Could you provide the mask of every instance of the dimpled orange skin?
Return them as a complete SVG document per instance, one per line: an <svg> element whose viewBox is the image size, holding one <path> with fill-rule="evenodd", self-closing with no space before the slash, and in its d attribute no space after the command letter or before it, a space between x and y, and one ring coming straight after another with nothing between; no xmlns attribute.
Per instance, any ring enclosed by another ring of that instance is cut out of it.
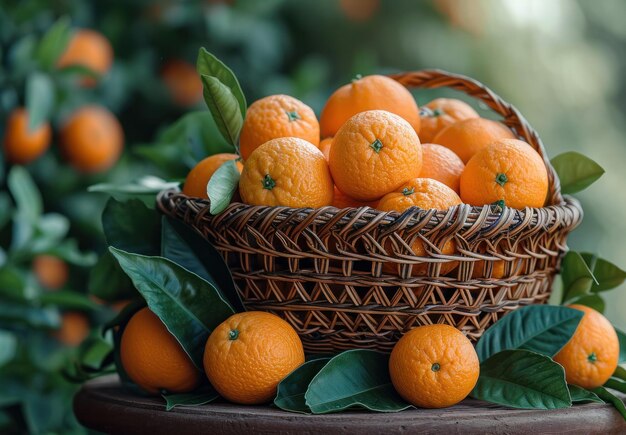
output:
<svg viewBox="0 0 626 435"><path fill-rule="evenodd" d="M404 335L397 343L392 351L389 362L389 370L392 383L400 395L411 404L423 408L442 408L451 406L460 402L472 391L478 379L480 369L478 357L471 342L456 328L443 324L437 324L417 327Z"/></svg>
<svg viewBox="0 0 626 435"><path fill-rule="evenodd" d="M519 209L526 207L543 207L548 191L548 178L546 166L537 152L528 143L514 139L504 139L495 142L491 145L477 153L467 164L461 176L460 191L463 202L477 206L487 205L502 200L506 206Z"/></svg>
<svg viewBox="0 0 626 435"><path fill-rule="evenodd" d="M224 163L231 160L235 160L239 158L238 154L226 153L219 153L206 158L199 162L187 175L182 191L186 196L201 198L208 198L207 191L207 185L210 179L217 169ZM243 167L240 161L236 163L240 173Z"/></svg>
<svg viewBox="0 0 626 435"><path fill-rule="evenodd" d="M460 190L460 178L465 166L462 160L450 149L440 145L427 143L422 145L423 153L423 161L422 168L419 178L430 178L441 182L451 188L458 194Z"/></svg>
<svg viewBox="0 0 626 435"><path fill-rule="evenodd" d="M417 178L405 183L395 191L384 196L375 208L382 211L396 211L400 213L414 206L424 209L446 210L451 207L463 203L454 191L442 183L432 179L422 178ZM418 239L413 242L411 248L415 256L423 257L428 255L423 242ZM456 243L452 240L447 240L441 249L441 253L445 255L453 255L456 251ZM428 273L428 263L413 265L412 276L422 276ZM440 274L444 275L455 269L459 263L455 261L441 263ZM382 269L389 273L394 273L399 265L392 263L384 263Z"/></svg>
<svg viewBox="0 0 626 435"><path fill-rule="evenodd" d="M196 368L179 343L157 316L146 307L135 313L126 326L122 335L120 351L123 368L133 382L147 392L157 394L164 390L171 393L181 393L191 391L197 387L201 380L202 376L201 372Z"/></svg>
<svg viewBox="0 0 626 435"><path fill-rule="evenodd" d="M336 90L329 98L320 115L320 126L322 137L335 136L344 123L358 113L373 110L384 110L395 114L406 120L418 134L420 130L420 119L418 106L410 92L402 85L390 78L379 75L370 75L352 81Z"/></svg>
<svg viewBox="0 0 626 435"><path fill-rule="evenodd" d="M273 399L280 381L304 362L304 350L300 339L295 330L284 320L270 313L250 311L233 315L215 329L210 336L206 344L204 356L204 368L210 382L223 397L232 402L242 404L260 404L268 402Z"/></svg>
<svg viewBox="0 0 626 435"><path fill-rule="evenodd" d="M513 132L504 125L498 122L492 120L480 118L470 118L453 124L444 129L435 136L431 142L442 145L450 149L461 158L463 162L467 164L471 157L479 151L499 139L515 139Z"/></svg>
<svg viewBox="0 0 626 435"><path fill-rule="evenodd" d="M421 107L420 113L421 123L419 134L420 139L422 143L432 142L438 133L447 127L461 120L473 118L479 118L478 113L470 106L466 103L458 99L438 98Z"/></svg>
<svg viewBox="0 0 626 435"><path fill-rule="evenodd" d="M187 62L175 59L166 63L161 72L161 77L167 88L174 102L180 106L185 107L190 107L202 100L203 92L203 86L200 77L197 72L195 67Z"/></svg>
<svg viewBox="0 0 626 435"><path fill-rule="evenodd" d="M355 208L367 206L374 208L377 206L377 201L365 202L356 200L344 194L338 189L335 186L334 191L334 195L332 205L333 206L339 209L348 208Z"/></svg>
<svg viewBox="0 0 626 435"><path fill-rule="evenodd" d="M328 163L319 149L305 140L290 137L271 140L255 150L246 161L240 178L239 191L243 202L251 205L282 206L301 208L307 207L316 208L331 205L333 200L333 181L328 167Z"/></svg>
<svg viewBox="0 0 626 435"><path fill-rule="evenodd" d="M122 153L124 142L124 136L122 128L116 117L104 107L96 106L84 106L73 113L61 130L61 144L63 153L71 165L82 172L93 173L106 171L116 163Z"/></svg>
<svg viewBox="0 0 626 435"><path fill-rule="evenodd" d="M300 138L309 142L318 147L320 139L319 124L314 112L311 108L302 102L288 95L272 95L256 101L248 108L240 135L240 152L243 159L247 160L255 149L266 142L276 138L289 137Z"/></svg>
<svg viewBox="0 0 626 435"><path fill-rule="evenodd" d="M113 62L113 50L108 39L98 32L90 29L80 29L75 31L65 51L57 61L57 67L61 68L78 65L86 67L99 75L104 75L109 71ZM90 77L86 77L81 80L82 85L89 87L95 85L96 80Z"/></svg>
<svg viewBox="0 0 626 435"><path fill-rule="evenodd" d="M402 118L389 112L377 110L358 113L346 122L334 137L330 152L330 169L336 185L343 193L359 201L374 201L397 188L404 182L418 176L422 167L422 148L417 135L411 126Z"/></svg>
<svg viewBox="0 0 626 435"><path fill-rule="evenodd" d="M328 162L329 159L330 151L332 143L333 138L329 137L324 139L320 141L318 148L321 150L325 157Z"/></svg>
<svg viewBox="0 0 626 435"><path fill-rule="evenodd" d="M7 161L16 164L27 164L33 161L45 153L50 144L52 133L49 123L45 122L41 124L33 131L28 131L28 112L23 108L18 108L12 112L7 121L3 144L3 148L5 155Z"/></svg>
<svg viewBox="0 0 626 435"><path fill-rule="evenodd" d="M56 290L64 286L68 279L69 271L67 264L62 260L54 256L41 254L35 257L33 261L32 267L39 283L45 288L49 290Z"/></svg>
<svg viewBox="0 0 626 435"><path fill-rule="evenodd" d="M619 354L619 341L615 330L611 324L603 315L591 308L581 305L575 304L568 307L585 312L571 340L554 357L555 361L563 366L565 370L567 382L584 388L591 389L601 386L609 379L614 372L618 364Z"/></svg>

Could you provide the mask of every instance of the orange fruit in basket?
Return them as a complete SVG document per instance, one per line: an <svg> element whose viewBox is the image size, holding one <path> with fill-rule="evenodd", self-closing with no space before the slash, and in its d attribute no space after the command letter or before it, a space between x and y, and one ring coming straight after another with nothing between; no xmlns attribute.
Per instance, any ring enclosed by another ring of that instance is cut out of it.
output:
<svg viewBox="0 0 626 435"><path fill-rule="evenodd" d="M110 43L107 38L97 31L89 29L80 29L75 31L66 49L57 62L57 67L62 68L72 66L81 66L85 67L99 75L104 75L109 71L113 62L113 50ZM80 82L85 86L94 86L96 82L95 78L85 77Z"/></svg>
<svg viewBox="0 0 626 435"><path fill-rule="evenodd" d="M334 188L327 161L319 149L307 141L297 138L288 137L276 139L267 142L255 150L245 162L239 184L239 191L243 202L251 205L284 206L298 208L305 207L316 208L332 205Z"/></svg>
<svg viewBox="0 0 626 435"><path fill-rule="evenodd" d="M93 173L106 171L116 163L122 153L124 142L124 136L122 128L116 117L104 107L98 106L84 106L73 113L61 130L61 142L62 152L71 165L82 172Z"/></svg>
<svg viewBox="0 0 626 435"><path fill-rule="evenodd" d="M409 123L397 115L383 110L373 110L359 113L348 120L337 133L333 140L329 162L333 178L338 189L347 195L359 201L372 201L399 187L404 182L418 176L422 166L422 148L417 135Z"/></svg>
<svg viewBox="0 0 626 435"><path fill-rule="evenodd" d="M473 118L479 118L478 113L469 105L461 100L448 98L438 98L421 107L420 113L421 123L419 134L420 139L423 143L432 142L438 133L447 127L461 120Z"/></svg>
<svg viewBox="0 0 626 435"><path fill-rule="evenodd" d="M303 346L297 333L286 321L270 313L250 311L236 314L227 319L214 330L206 343L204 357L204 368L210 382L220 394L229 401L241 404L259 404L268 402L274 398L278 384L281 380L305 361Z"/></svg>
<svg viewBox="0 0 626 435"><path fill-rule="evenodd" d="M44 122L38 126L35 130L29 132L28 125L29 118L27 111L23 108L18 108L13 111L8 118L4 134L3 147L4 153L7 161L16 164L28 164L42 155L49 147L52 134L51 128L48 122Z"/></svg>
<svg viewBox="0 0 626 435"><path fill-rule="evenodd" d="M512 131L503 124L492 120L481 118L469 118L455 123L447 127L438 133L431 142L442 145L450 149L462 159L466 164L472 156L482 149L499 139L514 139L515 137Z"/></svg>
<svg viewBox="0 0 626 435"><path fill-rule="evenodd" d="M335 187L334 190L334 195L332 205L333 206L339 209L348 208L355 208L368 206L374 208L377 206L377 201L373 201L367 202L359 201L348 196L343 193Z"/></svg>
<svg viewBox="0 0 626 435"><path fill-rule="evenodd" d="M333 139L334 138L330 137L324 139L320 141L319 146L319 148L322 152L327 160L328 161L329 159L330 151Z"/></svg>
<svg viewBox="0 0 626 435"><path fill-rule="evenodd" d="M186 196L201 198L208 198L207 191L207 185L211 177L220 166L226 162L231 160L235 160L239 158L238 154L226 153L221 153L213 155L202 160L188 173L182 191ZM237 166L241 173L243 166L241 162L236 162Z"/></svg>
<svg viewBox="0 0 626 435"><path fill-rule="evenodd" d="M419 178L430 178L441 182L449 187L459 194L460 188L460 178L465 166L462 160L450 149L440 145L427 143L422 145L423 153L423 160L422 169Z"/></svg>
<svg viewBox="0 0 626 435"><path fill-rule="evenodd" d="M391 78L379 75L372 75L356 78L352 82L337 89L329 98L321 113L320 120L321 137L334 136L349 119L358 113L373 110L384 110L395 114L405 119L419 134L420 124L420 119L418 106L410 92L402 85Z"/></svg>
<svg viewBox="0 0 626 435"><path fill-rule="evenodd" d="M472 391L478 379L480 370L478 357L470 340L454 327L444 324L435 324L415 328L404 335L393 348L389 362L389 371L392 382L399 394L409 403L422 408L441 408L448 407L460 402Z"/></svg>
<svg viewBox="0 0 626 435"><path fill-rule="evenodd" d="M123 331L120 348L120 355L123 368L132 381L144 390L153 394L157 394L164 390L171 393L181 393L193 390L201 381L201 373L194 365L180 344L156 315L147 308L143 308L133 315Z"/></svg>
<svg viewBox="0 0 626 435"><path fill-rule="evenodd" d="M506 206L514 208L535 207L543 207L548 191L548 179L547 170L544 162L537 152L527 143L516 139L502 139L476 153L467 164L462 174L460 183L461 197L465 203L477 206L487 205L502 200Z"/></svg>
<svg viewBox="0 0 626 435"><path fill-rule="evenodd" d="M39 255L34 258L32 266L34 274L41 285L47 289L52 290L56 290L64 286L68 280L69 272L67 264L61 259L51 255Z"/></svg>
<svg viewBox="0 0 626 435"><path fill-rule="evenodd" d="M54 332L54 337L65 345L73 347L78 346L89 334L90 326L89 321L85 314L80 312L66 312L62 314L60 328Z"/></svg>
<svg viewBox="0 0 626 435"><path fill-rule="evenodd" d="M195 68L191 63L176 59L166 63L161 71L161 77L169 92L174 102L180 106L185 107L192 106L202 100L203 94L203 86L200 77Z"/></svg>
<svg viewBox="0 0 626 435"><path fill-rule="evenodd" d="M584 312L584 315L570 341L554 356L554 360L563 366L565 370L567 382L584 388L591 389L601 386L609 379L614 372L618 364L620 350L618 337L615 330L609 321L600 313L589 307L575 304L568 306Z"/></svg>
<svg viewBox="0 0 626 435"><path fill-rule="evenodd" d="M247 160L255 149L266 142L276 138L289 137L296 137L307 141L317 146L319 142L319 123L312 109L302 102L288 95L272 95L256 101L248 108L240 135L240 152L243 159Z"/></svg>
<svg viewBox="0 0 626 435"><path fill-rule="evenodd" d="M396 211L401 213L413 206L425 209L447 210L449 208L462 203L462 201L454 191L442 183L432 179L418 178L403 184L399 189L384 196L379 202L376 208L382 211ZM411 248L415 256L422 257L429 256L422 240L418 239L412 243ZM456 251L456 242L451 239L444 243L439 253L446 255L453 255ZM449 261L441 263L440 275L445 275L458 266L458 261ZM428 271L428 263L415 264L412 269L412 275L426 275ZM385 263L382 269L389 273L394 273L399 264L391 263ZM392 251L391 246L386 244L387 251Z"/></svg>
<svg viewBox="0 0 626 435"><path fill-rule="evenodd" d="M486 278L499 279L504 277L505 264L504 260L494 260L490 276L485 275L486 260L480 260L475 263L472 273L472 279Z"/></svg>

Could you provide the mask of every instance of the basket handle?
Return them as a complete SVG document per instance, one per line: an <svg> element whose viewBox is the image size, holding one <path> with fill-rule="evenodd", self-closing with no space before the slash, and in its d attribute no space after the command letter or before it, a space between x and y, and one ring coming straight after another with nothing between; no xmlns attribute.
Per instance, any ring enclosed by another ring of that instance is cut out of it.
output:
<svg viewBox="0 0 626 435"><path fill-rule="evenodd" d="M523 116L515 107L508 103L487 87L476 80L462 75L451 73L441 70L434 69L396 74L389 76L408 88L425 88L430 89L444 87L448 87L465 93L484 102L490 108L503 117L503 123L512 129L538 152L542 158L547 169L549 184L549 203L553 205L562 204L564 201L561 193L560 182L556 173L550 162L542 142L537 133Z"/></svg>

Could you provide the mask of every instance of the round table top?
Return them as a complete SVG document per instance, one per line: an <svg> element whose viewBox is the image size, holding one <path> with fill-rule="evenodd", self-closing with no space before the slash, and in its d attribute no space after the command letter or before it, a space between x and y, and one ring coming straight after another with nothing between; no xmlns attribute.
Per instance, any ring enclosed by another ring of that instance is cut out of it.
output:
<svg viewBox="0 0 626 435"><path fill-rule="evenodd" d="M504 433L509 434L526 433L626 433L626 423L612 406L594 403L577 405L568 409L543 411L537 410L521 410L502 407L471 399L467 399L454 407L436 410L416 409L391 414L354 411L322 415L306 415L287 412L268 406L245 406L216 402L201 406L181 406L166 412L164 401L159 397L150 398L135 395L122 388L117 376L107 376L86 383L74 398L74 411L79 421L88 428L107 433L189 434L194 433L238 434L247 433L284 433L313 434L356 433L362 434L385 433Z"/></svg>

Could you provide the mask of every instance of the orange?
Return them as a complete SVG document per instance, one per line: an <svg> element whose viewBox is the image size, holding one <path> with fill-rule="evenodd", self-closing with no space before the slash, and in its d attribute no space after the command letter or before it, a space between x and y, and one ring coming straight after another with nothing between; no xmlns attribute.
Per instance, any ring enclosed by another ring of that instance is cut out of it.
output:
<svg viewBox="0 0 626 435"><path fill-rule="evenodd" d="M601 314L590 307L576 304L568 306L584 312L584 315L570 341L554 356L554 360L563 366L565 370L567 382L588 389L592 389L603 385L613 374L618 364L619 354L619 341L615 330L609 321Z"/></svg>
<svg viewBox="0 0 626 435"><path fill-rule="evenodd" d="M161 77L167 88L174 102L180 106L185 107L193 106L201 100L203 96L203 86L199 75L194 66L182 60L175 59L170 61L165 64L161 72Z"/></svg>
<svg viewBox="0 0 626 435"><path fill-rule="evenodd" d="M255 149L266 142L276 138L289 137L300 138L318 146L319 142L319 123L312 109L300 101L288 95L272 95L256 101L248 108L240 135L240 152L243 159L247 160Z"/></svg>
<svg viewBox="0 0 626 435"><path fill-rule="evenodd" d="M359 22L363 22L372 18L380 7L380 0L340 0L339 4L346 17L352 21Z"/></svg>
<svg viewBox="0 0 626 435"><path fill-rule="evenodd" d="M492 270L490 276L486 276L485 271L486 264L486 260L480 260L475 263L472 273L472 279L486 278L499 279L504 277L505 264L504 260L497 260L493 261Z"/></svg>
<svg viewBox="0 0 626 435"><path fill-rule="evenodd" d="M515 136L511 130L501 123L491 120L480 118L470 118L453 124L439 132L431 142L442 145L450 149L454 152L466 163L477 152L499 139L514 139Z"/></svg>
<svg viewBox="0 0 626 435"><path fill-rule="evenodd" d="M320 141L319 146L319 148L322 152L327 160L328 161L329 160L330 150L332 143L333 138L329 137L324 139Z"/></svg>
<svg viewBox="0 0 626 435"><path fill-rule="evenodd" d="M124 138L122 127L116 117L104 107L96 106L84 106L73 113L61 130L61 142L62 150L69 163L82 172L93 173L106 171L116 163L120 156L123 148Z"/></svg>
<svg viewBox="0 0 626 435"><path fill-rule="evenodd" d="M56 290L64 286L67 282L69 273L67 264L62 260L54 256L48 255L39 255L34 258L32 267L39 283L44 287L50 290Z"/></svg>
<svg viewBox="0 0 626 435"><path fill-rule="evenodd" d="M422 144L423 154L423 160L422 169L420 174L420 178L430 178L441 182L449 187L458 193L460 190L460 178L465 166L462 160L450 149L440 145L434 144Z"/></svg>
<svg viewBox="0 0 626 435"><path fill-rule="evenodd" d="M419 134L420 124L420 119L418 106L410 92L402 85L390 78L378 74L356 78L352 82L337 89L329 98L321 113L320 120L321 137L334 136L349 119L358 113L373 110L384 110L395 114L405 119Z"/></svg>
<svg viewBox="0 0 626 435"><path fill-rule="evenodd" d="M210 179L217 169L224 163L231 160L235 160L239 158L238 154L224 153L216 154L206 158L199 162L188 174L185 181L182 192L187 196L201 198L208 198L207 191L207 185ZM237 166L241 173L243 166L240 162L236 162Z"/></svg>
<svg viewBox="0 0 626 435"><path fill-rule="evenodd" d="M409 208L414 206L424 209L446 210L451 207L462 203L457 194L451 189L442 183L432 179L418 178L403 184L399 189L384 196L379 202L376 208L382 211L392 211L403 212ZM424 257L429 255L422 240L418 239L412 243L411 248L415 256ZM445 242L439 253L446 255L453 255L456 251L456 243L452 239ZM457 261L446 261L441 264L440 275L444 275L455 269L458 265ZM428 263L415 264L412 269L412 275L426 275L428 271ZM391 263L385 263L382 269L389 273L394 273L399 264ZM391 246L386 246L388 252L392 251Z"/></svg>
<svg viewBox="0 0 626 435"><path fill-rule="evenodd" d="M67 312L62 314L61 321L61 328L54 332L54 336L61 342L68 346L74 347L79 345L89 334L89 327L90 329L89 321L85 314L78 312Z"/></svg>
<svg viewBox="0 0 626 435"><path fill-rule="evenodd" d="M458 403L470 393L478 380L480 369L478 357L471 342L456 328L443 324L435 324L415 328L404 335L395 346L390 356L389 371L392 382L398 393L409 403L422 408L444 408Z"/></svg>
<svg viewBox="0 0 626 435"><path fill-rule="evenodd" d="M466 203L477 206L488 205L502 200L506 206L514 208L535 207L543 207L548 191L548 179L547 170L543 160L535 150L528 144L522 141L514 139L502 139L476 153L467 164L461 176L460 188L462 200Z"/></svg>
<svg viewBox="0 0 626 435"><path fill-rule="evenodd" d="M310 143L302 139L289 137L271 140L255 150L245 162L239 185L239 192L244 203L255 205L278 206L285 206L297 208L307 207L316 208L331 205L333 198L333 183L327 163L321 151Z"/></svg>
<svg viewBox="0 0 626 435"><path fill-rule="evenodd" d="M217 327L210 336L206 344L204 356L204 368L210 382L223 397L232 402L243 404L259 404L268 402L274 398L278 384L286 376L304 362L304 352L302 343L297 333L287 322L272 314L264 312L250 311L233 315Z"/></svg>
<svg viewBox="0 0 626 435"><path fill-rule="evenodd" d="M333 206L339 209L348 208L355 208L367 206L374 208L376 207L377 203L376 201L366 202L356 200L344 194L338 189L335 186L334 191L334 195L332 205Z"/></svg>
<svg viewBox="0 0 626 435"><path fill-rule="evenodd" d="M121 361L125 371L132 381L149 393L158 394L164 390L171 393L180 393L192 391L201 381L201 373L194 365L174 336L167 329L158 317L147 308L143 308L131 317L122 334L120 350Z"/></svg>
<svg viewBox="0 0 626 435"><path fill-rule="evenodd" d="M49 148L52 132L49 123L45 122L41 124L33 131L28 131L28 112L23 108L18 108L13 111L8 118L3 143L3 148L5 155L7 161L16 164L28 164L42 155Z"/></svg>
<svg viewBox="0 0 626 435"><path fill-rule="evenodd" d="M330 169L337 188L347 195L359 201L370 201L378 199L397 188L406 181L418 176L422 166L422 148L417 135L411 125L398 115L383 110L374 110L359 113L351 118L343 125L334 138L330 152Z"/></svg>
<svg viewBox="0 0 626 435"><path fill-rule="evenodd" d="M85 67L99 75L104 75L109 71L113 62L113 50L107 38L95 30L87 29L80 29L75 31L65 51L57 61L57 67L62 68L72 66L81 66ZM94 86L96 82L92 77L86 77L80 82L85 86Z"/></svg>
<svg viewBox="0 0 626 435"><path fill-rule="evenodd" d="M421 123L419 134L420 139L423 143L432 142L438 133L447 127L461 120L473 118L479 118L478 113L470 106L466 103L458 99L438 98L421 107L420 113Z"/></svg>

